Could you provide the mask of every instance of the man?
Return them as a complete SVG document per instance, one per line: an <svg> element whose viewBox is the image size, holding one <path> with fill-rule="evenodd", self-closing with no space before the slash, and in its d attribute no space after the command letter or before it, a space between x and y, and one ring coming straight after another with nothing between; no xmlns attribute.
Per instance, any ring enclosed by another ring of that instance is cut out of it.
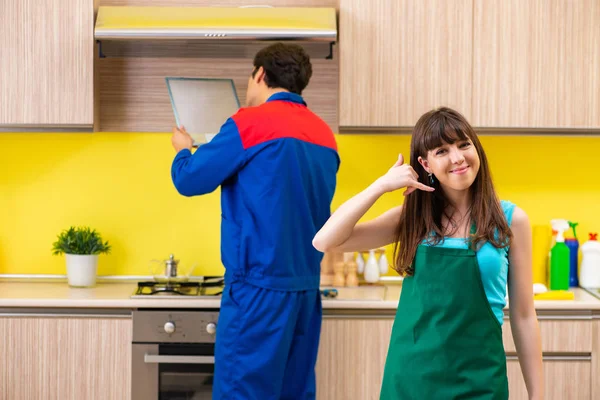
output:
<svg viewBox="0 0 600 400"><path fill-rule="evenodd" d="M321 253L313 248L311 240L329 216L339 162L334 135L326 123L309 110L301 95L313 73L310 58L299 45L277 43L259 51L253 60L254 67L248 82L246 106L226 121L212 141L191 152L193 140L183 129L174 129L172 143L177 153L172 165L172 179L177 190L185 197L213 192L220 184L222 212L221 239L221 258L226 269L224 290L217 329L215 373L213 399L252 400L315 399L315 368L322 316L319 286Z"/></svg>

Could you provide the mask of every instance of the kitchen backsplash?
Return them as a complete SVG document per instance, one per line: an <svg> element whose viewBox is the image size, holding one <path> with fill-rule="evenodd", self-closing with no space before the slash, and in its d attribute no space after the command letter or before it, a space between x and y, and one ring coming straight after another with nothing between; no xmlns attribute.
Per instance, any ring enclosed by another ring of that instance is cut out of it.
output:
<svg viewBox="0 0 600 400"><path fill-rule="evenodd" d="M72 225L87 225L99 231L112 245L112 254L100 256L98 274L103 275L148 275L150 260L164 258L173 252L184 264L198 263L196 274L219 274L223 272L219 254L220 200L218 191L204 197L184 198L176 192L170 181L170 166L174 154L168 134L129 133L58 134L54 133L0 134L0 157L3 161L0 173L0 274L65 274L64 256L51 256L51 246L60 231ZM533 226L548 226L551 218L564 218L579 222L578 235L585 240L589 231L600 231L600 185L597 153L600 143L599 137L541 137L512 135L508 136L481 136L500 198L513 201L528 213ZM408 154L410 137L402 135L337 135L342 162L333 207L337 206L382 174L396 161L398 152ZM392 193L382 198L365 217L372 218L403 200L401 193ZM545 247L539 243L550 238L535 236L534 262L543 262ZM387 253L391 260L391 247Z"/></svg>

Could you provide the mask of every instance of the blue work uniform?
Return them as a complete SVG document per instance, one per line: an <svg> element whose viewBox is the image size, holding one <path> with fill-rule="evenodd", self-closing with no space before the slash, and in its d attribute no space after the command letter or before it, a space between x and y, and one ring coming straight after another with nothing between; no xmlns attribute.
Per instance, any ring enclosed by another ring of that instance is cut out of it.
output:
<svg viewBox="0 0 600 400"><path fill-rule="evenodd" d="M322 315L319 289L321 253L312 247L312 238L330 216L330 206L336 184L336 176L340 162L333 133L325 122L308 109L302 97L292 93L282 92L272 95L263 105L241 109L224 124L212 141L199 147L193 154L187 149L180 151L172 163L172 178L175 186L182 195L191 196L209 193L221 185L221 255L225 270L225 285L217 328L215 372L213 399L226 400L315 399L315 369Z"/></svg>

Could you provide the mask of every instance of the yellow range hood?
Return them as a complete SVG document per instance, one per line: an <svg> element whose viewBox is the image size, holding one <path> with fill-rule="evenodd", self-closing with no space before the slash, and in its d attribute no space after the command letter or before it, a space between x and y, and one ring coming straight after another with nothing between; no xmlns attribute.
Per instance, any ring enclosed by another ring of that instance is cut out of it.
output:
<svg viewBox="0 0 600 400"><path fill-rule="evenodd" d="M100 40L234 40L289 40L327 42L332 43L337 40L336 10L332 8L262 7L147 7L122 6L101 6L98 10L95 32L95 39Z"/></svg>

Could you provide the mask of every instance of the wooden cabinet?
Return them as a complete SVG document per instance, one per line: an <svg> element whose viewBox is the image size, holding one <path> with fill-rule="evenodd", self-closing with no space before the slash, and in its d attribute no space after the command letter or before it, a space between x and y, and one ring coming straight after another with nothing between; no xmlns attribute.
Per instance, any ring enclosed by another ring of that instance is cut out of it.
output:
<svg viewBox="0 0 600 400"><path fill-rule="evenodd" d="M370 316L361 314L351 315L332 311L324 316L316 370L317 378L317 400L378 400L393 322L393 315ZM539 319L544 357L545 398L560 400L566 399L589 400L597 398L600 393L600 383L596 378L600 369L600 321L588 311L583 313L577 312L573 314L557 312L551 315L541 315ZM503 339L507 357L507 370L511 400L527 400L528 396L523 377L517 357L510 327L510 321L505 319L503 327Z"/></svg>
<svg viewBox="0 0 600 400"><path fill-rule="evenodd" d="M600 128L600 3L596 0L508 0L498 1L474 0L473 53L473 124L480 127L531 128Z"/></svg>
<svg viewBox="0 0 600 400"><path fill-rule="evenodd" d="M555 354L559 353L580 354L590 354L592 350L593 327L591 319L540 319L538 322L540 330L543 352ZM516 354L516 350L512 334L510 321L506 318L503 325L503 341L505 350L507 354Z"/></svg>
<svg viewBox="0 0 600 400"><path fill-rule="evenodd" d="M105 316L27 316L0 315L0 399L23 400L126 400L130 398L132 322L130 318Z"/></svg>
<svg viewBox="0 0 600 400"><path fill-rule="evenodd" d="M545 399L551 400L574 399L594 399L593 392L599 390L593 372L594 364L600 356L600 352L594 336L600 334L596 320L591 315L575 316L561 315L557 317L547 316L541 316L539 320L543 356L545 388ZM516 351L510 327L510 321L504 320L503 335L504 346L507 354L507 368L509 383L510 400L528 400L528 395L519 362L516 355Z"/></svg>
<svg viewBox="0 0 600 400"><path fill-rule="evenodd" d="M0 24L2 31L0 38L0 128L52 127L91 128L93 122L93 62L94 58L93 21L93 0L21 0L17 1L0 1Z"/></svg>
<svg viewBox="0 0 600 400"><path fill-rule="evenodd" d="M471 115L472 33L472 0L387 0L383 1L361 0L340 0L340 127L394 127L413 126L423 113L435 107L446 105L453 107L467 115Z"/></svg>
<svg viewBox="0 0 600 400"><path fill-rule="evenodd" d="M325 316L323 322L316 369L317 379L317 400L378 400L393 322L392 317L379 319L375 318L341 317L329 318Z"/></svg>
<svg viewBox="0 0 600 400"><path fill-rule="evenodd" d="M558 400L573 399L582 400L586 399L590 400L593 398L591 394L592 380L591 360L578 360L573 357L570 358L564 357L553 360L549 358L544 359L545 395L544 400ZM510 357L507 361L507 371L509 383L510 400L527 400L529 399L518 360Z"/></svg>
<svg viewBox="0 0 600 400"><path fill-rule="evenodd" d="M360 127L379 128L398 128L413 126L423 113L437 106L448 105L463 113L474 126L487 128L566 129L600 129L600 16L600 2L596 0L506 0L498 1L428 0L422 1L400 0L340 0L340 128L344 129Z"/></svg>

